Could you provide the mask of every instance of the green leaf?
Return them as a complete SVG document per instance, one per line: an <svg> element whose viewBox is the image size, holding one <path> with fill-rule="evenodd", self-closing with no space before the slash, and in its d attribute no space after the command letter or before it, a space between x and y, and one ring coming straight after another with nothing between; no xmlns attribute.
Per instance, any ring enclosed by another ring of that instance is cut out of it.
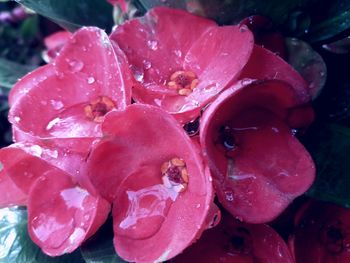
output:
<svg viewBox="0 0 350 263"><path fill-rule="evenodd" d="M306 35L306 39L310 42L316 42L323 41L329 39L350 28L350 0L336 0L332 1L324 0L319 2L316 9L315 6L311 7L311 11L314 11L311 14L311 23L308 34ZM322 12L318 11L322 9Z"/></svg>
<svg viewBox="0 0 350 263"><path fill-rule="evenodd" d="M105 0L65 0L16 0L17 2L52 20L68 30L73 31L83 26L96 26L105 29L111 29L113 25L112 10L112 6Z"/></svg>
<svg viewBox="0 0 350 263"><path fill-rule="evenodd" d="M344 126L333 124L323 124L314 124L307 133L304 139L304 143L311 154L316 164L317 172L317 177L315 182L307 194L317 199L321 200L334 202L347 207L350 207L350 179L349 175L350 167L350 129Z"/></svg>
<svg viewBox="0 0 350 263"><path fill-rule="evenodd" d="M92 238L81 247L81 251L84 258L87 263L122 263L126 262L117 255L114 248L113 243L113 229L112 218L110 217L107 221Z"/></svg>
<svg viewBox="0 0 350 263"><path fill-rule="evenodd" d="M25 209L17 208L8 208L4 209L0 209L0 263L85 263L79 251L59 257L50 257L42 253L39 247L34 244L30 239L27 230L27 213Z"/></svg>
<svg viewBox="0 0 350 263"><path fill-rule="evenodd" d="M9 89L18 81L18 79L22 77L29 72L35 69L35 67L33 66L19 64L5 59L0 58L0 87L3 87Z"/></svg>
<svg viewBox="0 0 350 263"><path fill-rule="evenodd" d="M165 1L161 0L139 0L143 7L147 10L157 5L162 5L179 8L188 9L188 10L213 19L220 23L227 24L227 23L238 22L242 19L248 16L257 14L266 16L273 20L275 23L280 24L286 21L290 13L294 11L295 9L305 7L306 5L315 0L287 0L283 1L277 0L264 1L258 0L248 0L244 1L238 0L228 0L224 1L212 0L200 0L196 1L190 0L169 0Z"/></svg>

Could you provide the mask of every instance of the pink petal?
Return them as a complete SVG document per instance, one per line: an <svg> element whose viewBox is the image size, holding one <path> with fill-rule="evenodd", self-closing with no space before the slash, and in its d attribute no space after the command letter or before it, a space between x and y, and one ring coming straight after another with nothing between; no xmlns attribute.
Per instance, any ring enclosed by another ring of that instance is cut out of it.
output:
<svg viewBox="0 0 350 263"><path fill-rule="evenodd" d="M283 240L272 228L267 225L251 225L240 222L226 215L223 219L219 226L213 229L206 231L198 242L185 250L184 253L175 258L174 262L181 262L185 263L189 262L218 263L224 262L231 263L251 263L255 262L268 263L293 263L294 261L290 253L286 244Z"/></svg>
<svg viewBox="0 0 350 263"><path fill-rule="evenodd" d="M30 192L28 203L28 228L31 239L47 254L51 256L56 256L71 252L80 246L82 242L92 235L103 224L107 217L110 208L109 204L105 200L93 195L73 182L69 175L60 170L49 170L36 181Z"/></svg>
<svg viewBox="0 0 350 263"><path fill-rule="evenodd" d="M251 56L240 77L241 79L248 78L264 80L267 79L275 79L284 81L290 84L295 90L300 100L305 103L310 101L310 95L308 89L308 85L306 81L301 77L299 73L295 70L286 62L282 58L268 50L256 45L255 45Z"/></svg>
<svg viewBox="0 0 350 263"><path fill-rule="evenodd" d="M19 206L26 205L27 203L27 195L17 187L11 179L12 178L8 177L6 173L3 168L2 168L0 172L0 208L2 208L12 206Z"/></svg>
<svg viewBox="0 0 350 263"><path fill-rule="evenodd" d="M315 169L312 159L304 148L292 134L291 130L285 123L289 110L301 103L292 88L285 83L278 81L252 82L246 80L237 84L221 94L206 110L201 121L200 137L203 150L214 176L214 183L220 202L235 216L247 222L256 223L266 222L276 217L293 199L306 191L313 182L315 174ZM226 135L222 129L228 127L232 148L225 147Z"/></svg>
<svg viewBox="0 0 350 263"><path fill-rule="evenodd" d="M164 8L155 8L149 12L142 18L132 20L116 28L110 38L116 41L126 54L134 72L135 77L141 84L134 86L133 96L135 100L144 103L159 106L175 116L180 122L184 123L194 119L199 115L200 109L231 82L236 78L246 63L251 53L253 45L253 36L247 28L235 26L217 27L212 21L197 17L183 11ZM167 84L172 73L180 70L193 71L199 79L199 84L189 96L180 96L176 91L168 89Z"/></svg>
<svg viewBox="0 0 350 263"><path fill-rule="evenodd" d="M102 127L107 138L95 146L89 158L89 175L94 185L107 200L112 200L114 205L113 210L115 239L114 244L119 255L128 261L149 262L159 259L166 260L176 255L196 239L207 226L207 214L213 198L209 172L203 165L203 161L196 147L182 129L170 115L155 107L145 105L133 104L127 108L125 112L112 112L107 115ZM189 175L189 182L185 191L178 193L162 184L161 165L175 157L184 159Z"/></svg>
<svg viewBox="0 0 350 263"><path fill-rule="evenodd" d="M119 65L116 55L107 36L102 30L95 28L83 28L73 35L56 60L54 64L40 68L25 77L15 85L14 90L10 95L11 106L9 117L12 124L22 131L40 137L57 137L61 138L80 137L96 137L101 136L99 124L87 118L84 107L101 96L106 96L114 102L117 109L123 109L130 101L130 90L133 83L125 64Z"/></svg>

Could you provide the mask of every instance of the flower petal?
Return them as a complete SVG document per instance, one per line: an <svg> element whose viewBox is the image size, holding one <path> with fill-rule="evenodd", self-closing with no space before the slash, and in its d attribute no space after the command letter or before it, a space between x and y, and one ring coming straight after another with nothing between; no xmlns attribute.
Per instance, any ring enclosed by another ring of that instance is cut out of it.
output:
<svg viewBox="0 0 350 263"><path fill-rule="evenodd" d="M268 50L257 45L255 45L251 56L240 77L241 79L248 78L264 80L267 79L275 79L284 81L290 84L295 90L301 101L305 103L310 101L310 96L307 83L296 70L295 70L286 62L280 57L274 53Z"/></svg>
<svg viewBox="0 0 350 263"><path fill-rule="evenodd" d="M289 239L289 244L296 260L296 262L324 263L333 262L349 262L350 260L349 246L350 238L350 214L348 209L334 204L314 201L310 201L304 205L296 215L296 219L295 234Z"/></svg>
<svg viewBox="0 0 350 263"><path fill-rule="evenodd" d="M26 205L27 203L27 195L21 191L6 173L3 168L2 168L0 172L0 208L2 208L12 206L19 206Z"/></svg>
<svg viewBox="0 0 350 263"><path fill-rule="evenodd" d="M89 174L93 183L103 196L113 201L114 230L115 234L114 244L119 255L128 261L146 262L166 260L176 255L197 238L207 226L207 215L213 196L210 176L196 147L182 129L170 115L158 108L152 106L135 104L128 107L125 112L112 112L107 115L102 127L107 138L95 146L89 158ZM181 158L186 165L188 173L188 186L181 192L176 191L163 184L161 168L165 162L173 158Z"/></svg>
<svg viewBox="0 0 350 263"><path fill-rule="evenodd" d="M235 26L218 27L213 22L182 11L165 8L156 8L147 13L144 17L132 20L116 28L110 38L116 41L125 53L132 66L135 77L141 84L134 87L133 98L137 101L158 106L175 115L178 120L183 123L190 121L199 115L200 109L231 82L235 79L248 60L253 48L253 36L246 26L241 27ZM180 95L175 91L168 88L167 83L174 72L183 70L193 72L198 77L199 83L189 96Z"/></svg>
<svg viewBox="0 0 350 263"><path fill-rule="evenodd" d="M205 232L199 241L184 251L184 253L175 258L173 262L210 262L214 263L225 262L249 263L258 262L281 263L293 263L294 261L289 251L287 246L280 236L270 227L264 224L256 225L245 224L226 215L221 222L219 226Z"/></svg>
<svg viewBox="0 0 350 263"><path fill-rule="evenodd" d="M51 256L56 256L71 252L80 246L82 242L92 235L104 222L107 218L110 206L104 199L92 195L87 191L74 183L69 175L60 170L48 170L37 180L31 189L28 202L28 228L31 239L47 254Z"/></svg>
<svg viewBox="0 0 350 263"><path fill-rule="evenodd" d="M293 135L290 129L285 123L289 111L301 102L292 88L284 82L277 81L253 82L246 79L222 93L206 110L201 121L200 138L204 154L213 173L214 183L219 200L233 215L247 222L256 223L266 222L276 217L293 199L306 191L314 180L315 168L312 160L308 153Z"/></svg>
<svg viewBox="0 0 350 263"><path fill-rule="evenodd" d="M25 77L15 85L14 90L10 95L11 106L9 117L10 122L16 127L24 132L41 137L57 137L61 138L80 137L97 137L101 135L98 123L92 121L87 117L85 107L95 100L104 96L109 98L117 109L123 109L130 101L130 92L132 81L128 70L125 70L126 65L120 65L108 37L102 30L95 28L83 28L76 32L64 47L52 65L48 65L38 69Z"/></svg>

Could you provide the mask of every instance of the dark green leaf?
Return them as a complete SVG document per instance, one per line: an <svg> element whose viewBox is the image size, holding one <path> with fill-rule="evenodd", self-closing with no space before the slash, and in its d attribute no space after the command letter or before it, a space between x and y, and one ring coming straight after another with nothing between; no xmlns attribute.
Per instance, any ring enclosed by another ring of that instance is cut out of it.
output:
<svg viewBox="0 0 350 263"><path fill-rule="evenodd" d="M0 58L0 87L2 87L10 89L16 83L18 79L22 77L29 72L35 69L35 67L33 66L23 65L4 59Z"/></svg>
<svg viewBox="0 0 350 263"><path fill-rule="evenodd" d="M227 24L227 23L238 22L245 17L256 14L263 15L268 17L278 24L285 22L291 12L292 12L296 9L304 7L309 3L315 0L284 0L286 1L274 0L267 1L249 0L244 1L240 0L229 0L225 1L209 0L190 1L182 0L139 0L143 7L147 10L157 5L164 5L173 7L186 9L216 20L220 23Z"/></svg>
<svg viewBox="0 0 350 263"><path fill-rule="evenodd" d="M112 7L106 0L73 0L18 0L16 1L40 14L52 20L67 29L73 31L83 26L96 26L105 29L110 30L113 25L112 12Z"/></svg>
<svg viewBox="0 0 350 263"><path fill-rule="evenodd" d="M55 258L47 256L41 252L40 248L35 245L30 239L27 230L27 214L25 209L20 209L13 208L9 209L0 209L0 263L85 263L79 251L60 257L55 257Z"/></svg>
<svg viewBox="0 0 350 263"><path fill-rule="evenodd" d="M324 0L317 3L317 8L311 6L311 23L308 34L306 37L307 40L311 42L317 42L326 40L333 37L342 32L350 28L350 0L338 0L332 1Z"/></svg>
<svg viewBox="0 0 350 263"><path fill-rule="evenodd" d="M350 129L343 126L332 124L315 124L310 129L304 139L307 148L313 157L316 164L317 172L317 179L307 194L321 200L335 202L344 206L350 207L350 179L349 175L350 167Z"/></svg>
<svg viewBox="0 0 350 263"><path fill-rule="evenodd" d="M113 243L113 231L112 218L109 218L107 221L92 238L92 239L85 243L81 248L82 254L84 258L87 263L121 263L126 262L117 255L114 248Z"/></svg>

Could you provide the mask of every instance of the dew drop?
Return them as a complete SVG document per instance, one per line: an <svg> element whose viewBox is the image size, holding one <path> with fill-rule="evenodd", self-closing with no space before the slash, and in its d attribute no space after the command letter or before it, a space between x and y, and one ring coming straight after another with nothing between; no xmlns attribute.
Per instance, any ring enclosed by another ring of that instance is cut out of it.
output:
<svg viewBox="0 0 350 263"><path fill-rule="evenodd" d="M152 63L146 60L144 60L143 63L145 69L150 69L152 65L150 64Z"/></svg>
<svg viewBox="0 0 350 263"><path fill-rule="evenodd" d="M20 122L21 118L19 116L15 116L14 118L15 122L18 122L16 123Z"/></svg>
<svg viewBox="0 0 350 263"><path fill-rule="evenodd" d="M69 70L74 73L74 72L78 72L82 70L84 66L83 62L82 61L74 60L69 60L68 62L69 66Z"/></svg>
<svg viewBox="0 0 350 263"><path fill-rule="evenodd" d="M144 77L144 73L141 71L135 71L134 74L135 79L140 82L142 82Z"/></svg>
<svg viewBox="0 0 350 263"><path fill-rule="evenodd" d="M182 52L179 50L175 50L174 52L177 57L181 57L182 56Z"/></svg>
<svg viewBox="0 0 350 263"><path fill-rule="evenodd" d="M234 196L232 191L230 190L226 190L225 192L224 190L225 199L230 202L232 202L234 200Z"/></svg>
<svg viewBox="0 0 350 263"><path fill-rule="evenodd" d="M155 50L154 51L158 49L158 42L155 40L149 40L147 41L147 45L151 50Z"/></svg>
<svg viewBox="0 0 350 263"><path fill-rule="evenodd" d="M61 101L51 100L50 101L50 102L52 106L55 110L59 110L63 108L64 106L64 105Z"/></svg>
<svg viewBox="0 0 350 263"><path fill-rule="evenodd" d="M88 84L93 84L95 81L94 77L89 77L87 80Z"/></svg>

